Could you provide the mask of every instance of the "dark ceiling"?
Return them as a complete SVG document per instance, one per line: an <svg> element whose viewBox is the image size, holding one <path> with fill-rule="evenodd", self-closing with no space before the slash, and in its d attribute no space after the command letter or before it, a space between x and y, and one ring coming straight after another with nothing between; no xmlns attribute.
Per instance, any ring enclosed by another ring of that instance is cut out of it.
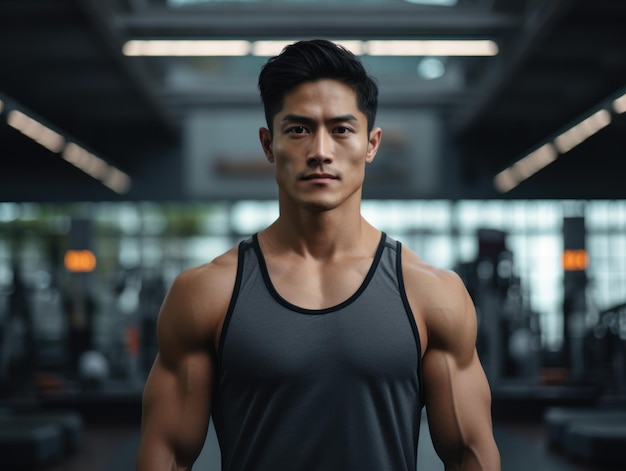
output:
<svg viewBox="0 0 626 471"><path fill-rule="evenodd" d="M150 182L169 168L167 163L180 149L182 121L189 109L258 104L255 88L239 86L236 77L217 77L205 90L175 91L164 85L163 74L177 59L126 58L121 52L123 42L131 38L238 38L249 39L310 37L353 38L488 38L497 41L501 53L493 58L455 58L464 71L463 90L423 93L402 85L387 97L381 96L381 106L404 106L433 109L445 117L451 150L444 157L458 159L460 194L439 195L444 197L561 198L624 198L621 158L626 137L626 114L613 113L610 125L504 196L495 192L491 182L496 173L602 106L611 109L611 100L626 92L626 3L622 0L461 0L456 7L417 6L403 1L369 2L212 2L194 7L171 9L162 1L136 0L1 0L0 5L0 98L4 103L0 125L0 201L93 200L176 197L176 192L154 187ZM99 155L140 182L147 182L142 192L118 195L6 124L7 111L17 106Z"/></svg>

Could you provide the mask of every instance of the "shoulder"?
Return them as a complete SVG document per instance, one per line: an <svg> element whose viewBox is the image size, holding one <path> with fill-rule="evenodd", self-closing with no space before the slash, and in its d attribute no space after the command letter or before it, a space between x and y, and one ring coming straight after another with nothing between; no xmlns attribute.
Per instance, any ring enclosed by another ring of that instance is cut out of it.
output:
<svg viewBox="0 0 626 471"><path fill-rule="evenodd" d="M180 273L174 280L170 289L170 293L183 294L187 297L191 297L194 302L201 302L205 297L213 298L221 293L225 284L230 284L234 283L237 268L238 258L238 246L232 248L227 252L219 256L209 263L187 269Z"/></svg>
<svg viewBox="0 0 626 471"><path fill-rule="evenodd" d="M418 323L425 327L428 345L433 348L437 346L447 349L454 343L462 347L464 338L468 344L475 345L476 317L472 301L460 276L455 271L439 268L428 264L408 248L403 247L402 256L402 270L408 299Z"/></svg>
<svg viewBox="0 0 626 471"><path fill-rule="evenodd" d="M457 302L463 305L466 299L467 292L464 284L459 275L454 271L437 267L427 263L416 254L403 245L402 250L402 266L403 274L407 288L413 292L419 292L424 302L431 308L458 307Z"/></svg>
<svg viewBox="0 0 626 471"><path fill-rule="evenodd" d="M171 339L186 343L191 347L195 344L206 345L207 340L212 341L216 331L226 313L232 294L236 278L238 255L238 248L234 247L227 252L221 255L209 263L187 269L180 273L173 281L167 293L159 314L158 331L160 340Z"/></svg>

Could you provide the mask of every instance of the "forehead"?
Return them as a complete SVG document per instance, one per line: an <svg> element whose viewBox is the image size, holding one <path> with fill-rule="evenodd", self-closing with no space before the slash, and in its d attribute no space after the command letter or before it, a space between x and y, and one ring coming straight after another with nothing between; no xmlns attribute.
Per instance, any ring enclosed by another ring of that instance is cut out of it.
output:
<svg viewBox="0 0 626 471"><path fill-rule="evenodd" d="M324 116L331 115L343 115L349 113L354 115L361 119L366 120L365 115L359 110L356 92L349 86L339 81L330 79L324 79L303 83L286 93L284 97L282 110L279 113L279 115L294 113L306 115L310 115L323 114Z"/></svg>

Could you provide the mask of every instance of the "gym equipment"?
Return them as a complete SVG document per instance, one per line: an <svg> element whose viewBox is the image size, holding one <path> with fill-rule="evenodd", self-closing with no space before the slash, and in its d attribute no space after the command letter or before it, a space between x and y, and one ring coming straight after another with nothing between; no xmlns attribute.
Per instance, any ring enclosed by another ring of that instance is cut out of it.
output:
<svg viewBox="0 0 626 471"><path fill-rule="evenodd" d="M110 370L108 362L105 356L100 352L96 350L89 350L79 354L78 365L78 373L79 379L88 385L98 386L103 384L108 379Z"/></svg>
<svg viewBox="0 0 626 471"><path fill-rule="evenodd" d="M45 412L33 411L21 413L7 413L0 416L0 453L3 465L7 465L9 469L36 469L60 460L65 456L77 450L82 443L83 429L83 420L79 414L72 412Z"/></svg>
<svg viewBox="0 0 626 471"><path fill-rule="evenodd" d="M606 395L612 394L622 398L626 398L626 303L622 303L599 312L598 320L589 336L588 340L590 355L595 363L594 367L599 377L597 378Z"/></svg>
<svg viewBox="0 0 626 471"><path fill-rule="evenodd" d="M0 453L3 463L9 469L35 469L59 460L63 457L63 434L60 426L47 422L22 421L13 419L0 420Z"/></svg>
<svg viewBox="0 0 626 471"><path fill-rule="evenodd" d="M501 230L482 228L477 230L478 242L478 256L473 262L458 265L456 270L463 279L476 307L478 322L477 350L492 388L498 390L511 384L529 386L536 386L540 362L541 334L539 320L539 314L531 310L528 304L528 294L520 279L515 273L514 257L512 252L507 249L507 234Z"/></svg>
<svg viewBox="0 0 626 471"><path fill-rule="evenodd" d="M626 465L626 457L624 450L626 443L626 417L614 418L597 421L591 419L572 424L565 434L565 450L572 457L591 464L616 467L623 470Z"/></svg>
<svg viewBox="0 0 626 471"><path fill-rule="evenodd" d="M65 454L69 454L78 450L82 444L83 438L84 424L82 416L76 412L68 411L42 411L40 412L33 412L18 416L20 420L38 422L36 421L48 422L61 427L63 435L63 447Z"/></svg>
<svg viewBox="0 0 626 471"><path fill-rule="evenodd" d="M594 422L602 421L621 420L626 424L626 409L602 408L595 408L591 407L583 408L551 407L546 410L544 417L544 422L547 428L548 434L548 445L554 449L564 449L565 437L569 427L573 425L591 421Z"/></svg>
<svg viewBox="0 0 626 471"><path fill-rule="evenodd" d="M25 423L10 421L1 421L0 426L0 454L4 464L10 469L33 469L61 459L63 455L63 440L61 427L50 423Z"/></svg>
<svg viewBox="0 0 626 471"><path fill-rule="evenodd" d="M622 452L626 446L626 408L575 408L553 407L548 409L544 415L544 422L547 428L548 436L548 446L555 451L560 451L575 459L599 465L618 466L626 465L626 455Z"/></svg>

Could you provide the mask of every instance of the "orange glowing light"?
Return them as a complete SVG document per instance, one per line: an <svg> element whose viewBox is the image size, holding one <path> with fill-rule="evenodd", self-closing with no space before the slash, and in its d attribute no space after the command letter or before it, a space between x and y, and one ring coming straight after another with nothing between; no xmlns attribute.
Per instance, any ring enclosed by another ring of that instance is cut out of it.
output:
<svg viewBox="0 0 626 471"><path fill-rule="evenodd" d="M65 267L71 272L92 272L96 267L97 262L95 254L89 250L68 250L65 255L64 260Z"/></svg>
<svg viewBox="0 0 626 471"><path fill-rule="evenodd" d="M583 249L576 250L565 250L563 254L563 267L565 271L581 271L586 269L589 261L587 252Z"/></svg>

